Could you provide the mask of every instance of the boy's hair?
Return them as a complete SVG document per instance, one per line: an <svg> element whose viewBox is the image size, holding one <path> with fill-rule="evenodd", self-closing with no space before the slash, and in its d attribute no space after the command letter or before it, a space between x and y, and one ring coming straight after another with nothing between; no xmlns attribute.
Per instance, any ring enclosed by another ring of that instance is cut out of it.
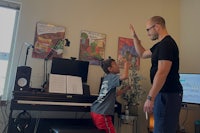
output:
<svg viewBox="0 0 200 133"><path fill-rule="evenodd" d="M110 57L108 59L104 60L101 62L101 66L103 70L106 74L109 74L111 72L107 69L110 67L111 67L111 63L115 61L115 60Z"/></svg>

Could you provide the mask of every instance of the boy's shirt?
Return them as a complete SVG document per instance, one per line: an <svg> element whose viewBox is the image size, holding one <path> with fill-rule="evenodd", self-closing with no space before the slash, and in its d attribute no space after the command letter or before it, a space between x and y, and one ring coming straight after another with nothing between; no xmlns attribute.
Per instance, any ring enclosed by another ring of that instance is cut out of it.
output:
<svg viewBox="0 0 200 133"><path fill-rule="evenodd" d="M97 100L94 101L91 107L91 112L94 112L99 114L110 115L114 115L114 109L116 97L116 87L120 86L120 79L119 75L115 74L109 74L105 76L102 83L99 95L97 99Z"/></svg>

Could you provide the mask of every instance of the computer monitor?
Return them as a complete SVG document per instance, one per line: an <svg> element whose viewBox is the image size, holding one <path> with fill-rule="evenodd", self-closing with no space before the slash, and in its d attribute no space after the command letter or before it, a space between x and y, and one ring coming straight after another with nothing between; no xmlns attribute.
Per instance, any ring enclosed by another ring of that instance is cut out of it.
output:
<svg viewBox="0 0 200 133"><path fill-rule="evenodd" d="M83 61L71 59L68 59L55 57L52 59L51 74L71 75L74 76L78 76L82 78L82 82L85 83L87 83L88 74L89 62L87 61Z"/></svg>
<svg viewBox="0 0 200 133"><path fill-rule="evenodd" d="M193 104L200 104L200 74L196 73L180 73L180 81L183 87L183 98L182 102L184 103Z"/></svg>

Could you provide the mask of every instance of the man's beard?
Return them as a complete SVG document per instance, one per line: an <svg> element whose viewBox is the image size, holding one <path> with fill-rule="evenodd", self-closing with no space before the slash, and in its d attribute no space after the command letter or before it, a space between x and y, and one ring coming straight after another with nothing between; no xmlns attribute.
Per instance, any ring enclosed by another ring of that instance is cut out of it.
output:
<svg viewBox="0 0 200 133"><path fill-rule="evenodd" d="M152 41L157 40L159 35L156 33L155 35L154 33L151 39Z"/></svg>

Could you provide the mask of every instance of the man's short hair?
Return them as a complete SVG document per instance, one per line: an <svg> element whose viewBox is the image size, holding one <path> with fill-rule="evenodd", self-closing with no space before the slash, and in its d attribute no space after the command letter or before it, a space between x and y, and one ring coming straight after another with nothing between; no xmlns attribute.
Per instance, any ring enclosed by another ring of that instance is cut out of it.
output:
<svg viewBox="0 0 200 133"><path fill-rule="evenodd" d="M162 27L165 27L166 23L165 24L165 19L163 17L159 16L153 16L152 18L151 16L151 21L156 24L160 24Z"/></svg>

